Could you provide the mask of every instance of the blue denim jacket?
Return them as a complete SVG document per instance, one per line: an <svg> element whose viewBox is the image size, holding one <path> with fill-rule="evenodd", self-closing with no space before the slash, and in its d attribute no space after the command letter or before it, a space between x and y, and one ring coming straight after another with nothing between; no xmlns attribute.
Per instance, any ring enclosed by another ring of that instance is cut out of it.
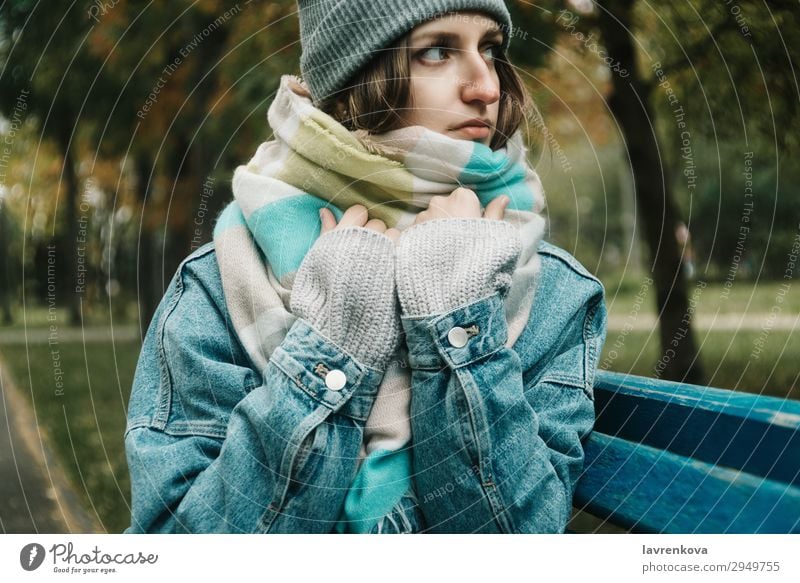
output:
<svg viewBox="0 0 800 583"><path fill-rule="evenodd" d="M299 318L273 354L263 377L254 368L236 337L227 312L213 244L204 245L182 262L155 314L143 344L129 404L125 441L132 486L132 524L125 532L215 532L333 533L357 466L364 425L380 384L381 374L353 359ZM594 426L593 380L605 336L606 316L602 285L566 251L542 241L539 250L543 265L528 324L512 348L506 348L507 326L500 296L496 294L435 316L403 320L412 374L413 497L404 498L378 530L385 532L563 533L571 514L572 495L583 466L582 443ZM330 390L312 368L321 361L344 372L348 381L341 391ZM460 348L451 347L446 335L454 325L476 323L481 332Z"/></svg>

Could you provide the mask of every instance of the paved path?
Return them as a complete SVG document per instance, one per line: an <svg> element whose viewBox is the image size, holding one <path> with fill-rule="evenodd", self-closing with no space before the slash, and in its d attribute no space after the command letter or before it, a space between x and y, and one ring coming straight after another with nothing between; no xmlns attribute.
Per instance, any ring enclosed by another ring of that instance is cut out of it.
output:
<svg viewBox="0 0 800 583"><path fill-rule="evenodd" d="M758 330L765 328L772 330L796 330L800 333L800 318L793 315L761 313L747 314L720 314L716 316L704 314L695 317L693 324L697 330L739 331ZM58 332L59 342L71 341L82 342L118 342L141 341L139 326L127 324L116 326L112 329L107 326L59 327ZM654 315L647 313L632 314L618 313L609 315L608 328L615 331L627 328L633 330L651 330L656 327L657 321ZM47 342L49 333L48 328L31 328L26 331L22 329L0 329L0 345L4 344L21 345Z"/></svg>
<svg viewBox="0 0 800 583"><path fill-rule="evenodd" d="M764 328L771 330L796 330L800 333L800 318L793 315L772 315L768 313L753 313L749 314L720 314L716 316L703 314L693 318L693 325L696 330L751 331L758 331ZM657 327L657 321L655 315L639 313L634 315L616 314L609 315L608 328L614 330L620 330L626 327L635 330L651 330Z"/></svg>
<svg viewBox="0 0 800 583"><path fill-rule="evenodd" d="M26 399L11 383L3 365L0 360L0 533L77 533L102 532L98 525L83 508L76 494L68 484L65 476L37 426L33 411Z"/></svg>
<svg viewBox="0 0 800 583"><path fill-rule="evenodd" d="M766 328L770 330L796 330L800 333L800 318L793 315L760 313L748 314L720 314L716 316L703 314L695 317L693 324L696 330L734 331L757 331ZM107 326L97 326L80 328L74 327L59 327L58 334L59 342L71 341L80 342L111 342L128 342L141 340L139 328L134 325L119 325L111 329ZM656 328L657 321L654 315L641 313L632 315L621 313L609 315L608 328L613 331L625 329L638 330L652 330ZM22 345L47 342L49 331L45 328L31 328L26 331L22 329L6 330L0 329L0 345Z"/></svg>
<svg viewBox="0 0 800 583"><path fill-rule="evenodd" d="M85 342L112 341L127 341L140 340L140 332L138 327L133 325L125 325L121 326L114 326L113 330L107 326L77 327L58 326L58 342L70 341ZM0 344L14 344L43 343L48 341L49 329L37 327L26 330L22 329L0 329Z"/></svg>

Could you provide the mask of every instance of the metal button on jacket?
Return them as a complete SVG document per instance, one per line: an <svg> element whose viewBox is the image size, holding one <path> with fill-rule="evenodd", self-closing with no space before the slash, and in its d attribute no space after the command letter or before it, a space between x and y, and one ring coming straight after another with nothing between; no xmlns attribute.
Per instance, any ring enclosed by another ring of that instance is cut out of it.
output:
<svg viewBox="0 0 800 583"><path fill-rule="evenodd" d="M333 369L327 373L325 377L325 381L327 388L334 391L338 391L342 389L346 384L347 379L345 373L338 369Z"/></svg>
<svg viewBox="0 0 800 583"><path fill-rule="evenodd" d="M467 343L469 337L467 332L464 328L456 326L450 329L448 333L448 340L453 347L459 348L464 347Z"/></svg>

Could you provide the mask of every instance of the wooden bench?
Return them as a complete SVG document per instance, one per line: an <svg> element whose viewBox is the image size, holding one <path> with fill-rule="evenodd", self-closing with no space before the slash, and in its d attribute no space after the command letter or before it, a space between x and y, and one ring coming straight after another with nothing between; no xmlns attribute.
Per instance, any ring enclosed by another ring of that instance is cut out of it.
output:
<svg viewBox="0 0 800 583"><path fill-rule="evenodd" d="M597 420L595 430L585 442L585 468L574 497L574 507L630 532L662 533L800 533L800 401L758 395L621 374L599 370L595 390Z"/></svg>

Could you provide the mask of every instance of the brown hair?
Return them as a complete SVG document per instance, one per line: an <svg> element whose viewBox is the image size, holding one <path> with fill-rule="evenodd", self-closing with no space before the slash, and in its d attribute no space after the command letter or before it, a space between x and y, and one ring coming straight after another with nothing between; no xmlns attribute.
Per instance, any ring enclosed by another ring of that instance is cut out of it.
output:
<svg viewBox="0 0 800 583"><path fill-rule="evenodd" d="M369 133L377 134L403 127L404 121L398 112L414 106L411 102L410 78L409 33L401 38L360 70L350 81L345 89L321 101L318 107L341 123L349 130L365 130ZM505 55L501 53L495 57L495 65L499 80L501 93L497 123L490 145L493 150L501 148L524 120L531 106L531 100L520 77Z"/></svg>

